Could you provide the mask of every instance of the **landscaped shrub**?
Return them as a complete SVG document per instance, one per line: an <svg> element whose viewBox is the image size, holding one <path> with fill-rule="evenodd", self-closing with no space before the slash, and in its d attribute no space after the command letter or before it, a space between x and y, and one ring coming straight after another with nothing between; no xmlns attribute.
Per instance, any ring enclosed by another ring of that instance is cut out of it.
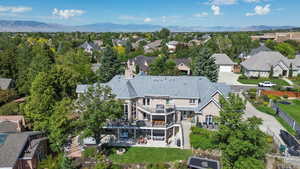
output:
<svg viewBox="0 0 300 169"><path fill-rule="evenodd" d="M83 157L88 158L95 157L97 154L97 149L94 147L89 147L85 148L85 150L83 152Z"/></svg>
<svg viewBox="0 0 300 169"><path fill-rule="evenodd" d="M285 99L288 99L290 97L287 95L283 95L284 100Z"/></svg>
<svg viewBox="0 0 300 169"><path fill-rule="evenodd" d="M269 99L273 101L273 102L277 102L277 101L281 100L279 96L272 95L268 95Z"/></svg>
<svg viewBox="0 0 300 169"><path fill-rule="evenodd" d="M1 90L0 88L0 106L6 103L13 101L15 98L16 100L17 95L15 91L13 90Z"/></svg>
<svg viewBox="0 0 300 169"><path fill-rule="evenodd" d="M249 98L251 99L255 99L257 94L257 89L256 88L252 88L247 91L248 93Z"/></svg>
<svg viewBox="0 0 300 169"><path fill-rule="evenodd" d="M19 107L19 103L13 102L8 103L6 104L1 106L0 109L0 115L18 115L20 114Z"/></svg>
<svg viewBox="0 0 300 169"><path fill-rule="evenodd" d="M276 85L271 87L273 88L271 89L281 91L283 90L283 87L280 85Z"/></svg>
<svg viewBox="0 0 300 169"><path fill-rule="evenodd" d="M218 147L215 137L216 133L215 131L210 131L206 129L195 127L193 127L190 136L190 142L193 148L206 150L210 149L214 149Z"/></svg>
<svg viewBox="0 0 300 169"><path fill-rule="evenodd" d="M159 163L155 164L149 164L147 165L147 169L168 169L171 167L167 164L163 163Z"/></svg>
<svg viewBox="0 0 300 169"><path fill-rule="evenodd" d="M263 96L262 94L261 99L263 99L264 102L268 102L269 104L270 98L268 96L264 95Z"/></svg>
<svg viewBox="0 0 300 169"><path fill-rule="evenodd" d="M243 74L244 75L239 76L238 79L240 80L244 80L249 78Z"/></svg>

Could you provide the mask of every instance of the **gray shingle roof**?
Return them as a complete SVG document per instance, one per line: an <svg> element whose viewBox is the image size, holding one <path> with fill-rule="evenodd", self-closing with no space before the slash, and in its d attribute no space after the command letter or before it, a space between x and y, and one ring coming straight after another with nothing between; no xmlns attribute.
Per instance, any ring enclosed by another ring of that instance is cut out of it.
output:
<svg viewBox="0 0 300 169"><path fill-rule="evenodd" d="M26 143L30 136L42 133L40 132L25 132L21 133L18 133L8 134L6 140L3 145L0 145L0 168L6 168L4 167L11 168L9 167L13 168L15 165L17 161L17 160L21 155L26 144Z"/></svg>
<svg viewBox="0 0 300 169"><path fill-rule="evenodd" d="M211 56L215 58L215 63L218 65L234 65L235 63L230 59L228 55L224 54L214 54Z"/></svg>
<svg viewBox="0 0 300 169"><path fill-rule="evenodd" d="M125 76L117 75L109 82L104 84L112 88L112 92L117 95L117 98L124 99L129 99L138 97L153 96L167 96L171 98L193 98L197 99L206 100L207 95L211 98L210 96L217 91L219 91L225 95L227 95L230 91L230 87L224 84L210 82L206 77L194 76L137 76L132 79L125 79ZM78 85L76 91L78 93L83 93L87 91L88 85Z"/></svg>
<svg viewBox="0 0 300 169"><path fill-rule="evenodd" d="M159 47L161 44L162 40L157 40L155 41L154 41L150 43L145 46L147 48L153 49Z"/></svg>
<svg viewBox="0 0 300 169"><path fill-rule="evenodd" d="M80 47L84 49L91 48L93 50L100 50L100 47L96 44L93 42L87 42L87 41L80 46Z"/></svg>
<svg viewBox="0 0 300 169"><path fill-rule="evenodd" d="M129 60L130 63L135 62L136 66L137 64L138 66L141 72L142 71L147 72L149 68L150 63L157 57L150 57L146 56L140 55L134 58ZM147 66L146 64L145 66L145 62L149 65Z"/></svg>
<svg viewBox="0 0 300 169"><path fill-rule="evenodd" d="M295 59L291 60L292 63L298 67L300 67L300 55L296 55Z"/></svg>
<svg viewBox="0 0 300 169"><path fill-rule="evenodd" d="M293 65L293 60L290 60L288 59L280 53L279 52L271 51L264 51L257 53L258 54L252 56L248 59L240 64L248 70L268 71L270 71L271 67L282 62L288 68L291 62Z"/></svg>
<svg viewBox="0 0 300 169"><path fill-rule="evenodd" d="M272 51L272 50L268 48L264 45L262 45L259 47L254 49L253 48L249 54L249 56L251 56L255 55L260 52L265 51Z"/></svg>
<svg viewBox="0 0 300 169"><path fill-rule="evenodd" d="M149 66L153 61L156 57L150 56L146 56L140 55L132 59L129 59L130 64L131 63L135 62L134 63L139 66L140 71L147 72L149 68ZM182 63L186 65L189 65L191 63L191 59L189 58L179 58L177 59L178 58L174 59L174 60L177 66L178 65ZM145 61L147 64L149 65L145 65Z"/></svg>
<svg viewBox="0 0 300 169"><path fill-rule="evenodd" d="M0 89L5 90L6 90L10 87L12 80L13 79L4 78L0 78Z"/></svg>

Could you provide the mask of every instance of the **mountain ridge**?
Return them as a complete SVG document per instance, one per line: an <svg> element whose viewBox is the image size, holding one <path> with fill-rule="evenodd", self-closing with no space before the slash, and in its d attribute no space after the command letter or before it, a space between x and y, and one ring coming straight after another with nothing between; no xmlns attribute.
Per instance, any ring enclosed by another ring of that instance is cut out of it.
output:
<svg viewBox="0 0 300 169"><path fill-rule="evenodd" d="M73 32L77 31L84 32L152 32L157 31L165 27L169 29L174 32L225 32L248 31L253 31L272 30L289 29L298 28L295 26L278 26L256 25L243 27L233 26L232 27L226 26L214 26L210 27L200 26L166 26L147 24L128 24L106 23L100 23L90 24L75 26L62 25L62 24L49 23L34 21L29 21L7 20L0 20L0 32Z"/></svg>

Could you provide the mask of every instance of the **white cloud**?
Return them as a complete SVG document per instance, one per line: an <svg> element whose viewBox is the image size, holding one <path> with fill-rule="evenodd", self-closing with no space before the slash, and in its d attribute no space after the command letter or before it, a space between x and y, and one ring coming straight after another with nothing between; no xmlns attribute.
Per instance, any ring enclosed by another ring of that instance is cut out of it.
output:
<svg viewBox="0 0 300 169"><path fill-rule="evenodd" d="M152 22L152 19L148 17L144 19L144 22L149 23L147 22Z"/></svg>
<svg viewBox="0 0 300 169"><path fill-rule="evenodd" d="M0 6L0 12L6 12L17 13L21 13L31 11L32 9L31 7L19 6Z"/></svg>
<svg viewBox="0 0 300 169"><path fill-rule="evenodd" d="M246 16L250 16L261 15L266 15L271 12L270 4L268 4L264 6L256 6L254 9L254 13L246 13Z"/></svg>
<svg viewBox="0 0 300 169"><path fill-rule="evenodd" d="M208 4L217 5L231 5L236 3L238 1L236 0L209 0Z"/></svg>
<svg viewBox="0 0 300 169"><path fill-rule="evenodd" d="M60 10L56 8L55 7L52 13L55 16L57 16L61 18L62 19L68 19L75 16L80 16L86 12L82 10L70 9Z"/></svg>
<svg viewBox="0 0 300 169"><path fill-rule="evenodd" d="M195 17L204 17L208 16L208 13L206 12L202 12L200 13L194 14Z"/></svg>
<svg viewBox="0 0 300 169"><path fill-rule="evenodd" d="M216 5L212 5L211 7L211 11L212 10L214 15L221 15L221 11L220 7Z"/></svg>

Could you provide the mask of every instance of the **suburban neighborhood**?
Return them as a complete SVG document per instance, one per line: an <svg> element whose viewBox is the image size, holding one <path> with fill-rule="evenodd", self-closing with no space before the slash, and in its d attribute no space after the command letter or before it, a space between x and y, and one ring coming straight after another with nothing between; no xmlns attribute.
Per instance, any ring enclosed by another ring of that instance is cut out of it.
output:
<svg viewBox="0 0 300 169"><path fill-rule="evenodd" d="M48 14L54 3L47 0L42 3L32 2L18 2L12 1L0 3L0 36L0 169L300 169L300 25L294 22L295 18L289 11L298 11L294 7L298 3L272 1L254 0L211 0L196 3L176 1L130 2L101 2L92 1L88 3L57 1L56 6L74 6L74 9L53 8ZM280 14L290 16L284 20ZM204 11L196 13L195 9Z"/></svg>

